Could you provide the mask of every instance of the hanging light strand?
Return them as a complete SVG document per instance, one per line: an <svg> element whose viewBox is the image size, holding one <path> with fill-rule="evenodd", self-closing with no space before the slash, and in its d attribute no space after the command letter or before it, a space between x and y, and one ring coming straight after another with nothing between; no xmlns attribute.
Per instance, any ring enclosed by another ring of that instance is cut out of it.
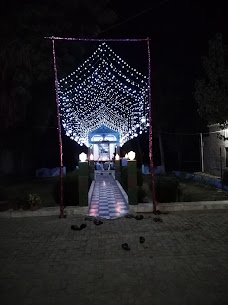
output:
<svg viewBox="0 0 228 305"><path fill-rule="evenodd" d="M88 134L102 125L104 125L115 131L120 132L120 142L121 146L130 139L136 137L148 128L148 111L149 107L148 100L148 86L146 77L135 69L131 67L112 51L104 42L85 62L69 75L63 79L59 81L59 96L60 112L64 128L68 136L80 144L88 146Z"/></svg>

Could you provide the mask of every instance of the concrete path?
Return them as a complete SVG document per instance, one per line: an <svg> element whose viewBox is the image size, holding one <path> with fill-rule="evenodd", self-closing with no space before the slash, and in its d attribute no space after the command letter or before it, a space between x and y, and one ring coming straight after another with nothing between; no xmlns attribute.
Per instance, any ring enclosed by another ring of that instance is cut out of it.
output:
<svg viewBox="0 0 228 305"><path fill-rule="evenodd" d="M115 180L112 175L104 172L105 173L96 176L95 184L91 200L91 203L89 211L89 216L98 216L102 218L111 219L123 216L128 213L128 205L124 199L122 194L119 189Z"/></svg>
<svg viewBox="0 0 228 305"><path fill-rule="evenodd" d="M56 217L44 217L0 219L0 285L1 305L99 305L103 304L114 305L228 305L228 211L176 212L161 216L163 223L153 221L154 215L145 215L146 219L139 220L123 218L112 220L105 220L101 226L95 226L93 222L87 221L87 227L81 231L71 231L71 224L79 225L84 222L84 217L60 219ZM131 251L126 251L121 248L121 244L126 242L130 245ZM139 236L145 237L145 243L139 244Z"/></svg>

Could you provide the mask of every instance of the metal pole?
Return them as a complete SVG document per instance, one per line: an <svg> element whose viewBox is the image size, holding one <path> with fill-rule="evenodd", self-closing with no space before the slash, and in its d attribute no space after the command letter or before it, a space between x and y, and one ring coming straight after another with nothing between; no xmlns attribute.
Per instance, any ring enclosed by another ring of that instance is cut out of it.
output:
<svg viewBox="0 0 228 305"><path fill-rule="evenodd" d="M204 172L204 148L203 150L204 145L203 140L202 133L200 133L200 141L201 155L201 172Z"/></svg>
<svg viewBox="0 0 228 305"><path fill-rule="evenodd" d="M153 153L152 149L153 145L152 136L153 136L152 129L152 108L151 89L151 63L150 44L150 40L151 39L147 38L148 59L148 88L149 108L149 152L150 164L151 180L152 194L153 208L153 212L156 213L156 208L157 202L156 204L155 187L154 168L153 157Z"/></svg>
<svg viewBox="0 0 228 305"><path fill-rule="evenodd" d="M54 39L52 39L53 53L54 68L55 84L56 103L57 116L58 128L57 126L59 141L59 146L60 164L60 213L59 218L63 218L65 217L64 215L63 196L63 158L62 145L61 126L59 108L58 89L57 67L56 64L55 48L55 44Z"/></svg>

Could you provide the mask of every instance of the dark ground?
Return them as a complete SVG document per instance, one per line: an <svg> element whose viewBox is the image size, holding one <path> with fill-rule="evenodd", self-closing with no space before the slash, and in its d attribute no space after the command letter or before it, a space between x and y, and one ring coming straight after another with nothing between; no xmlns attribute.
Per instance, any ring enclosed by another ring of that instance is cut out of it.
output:
<svg viewBox="0 0 228 305"><path fill-rule="evenodd" d="M161 215L164 223L157 223L153 221L153 214L150 219L148 214L144 216L148 219L139 220L123 218L111 221L105 220L101 226L96 226L91 222L87 221L87 227L81 231L74 231L70 229L71 224L80 224L84 222L83 217L60 219L53 217L45 217L13 219L0 219L0 292L2 305L37 305L52 305L74 304L81 305L114 304L125 305L129 304L152 305L223 305L228 304L228 292L227 288L228 278L228 211L177 212L166 215ZM121 244L126 242L130 245L131 251L121 249ZM144 244L139 243L139 236L144 236L146 240Z"/></svg>

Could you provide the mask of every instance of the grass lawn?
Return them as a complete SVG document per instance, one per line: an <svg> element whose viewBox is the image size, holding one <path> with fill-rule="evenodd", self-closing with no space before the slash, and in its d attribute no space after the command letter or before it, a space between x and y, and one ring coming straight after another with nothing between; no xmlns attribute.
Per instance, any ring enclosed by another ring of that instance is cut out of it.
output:
<svg viewBox="0 0 228 305"><path fill-rule="evenodd" d="M180 186L180 196L179 201L177 198L177 201L184 202L207 201L211 201L228 200L228 192L208 185L199 183L194 181L180 181L179 188ZM143 175L143 188L145 189L147 196L147 198L145 198L145 201L150 201L151 195L151 180L150 175Z"/></svg>
<svg viewBox="0 0 228 305"><path fill-rule="evenodd" d="M185 202L190 201L190 202L199 201L211 201L228 200L228 192L208 185L203 184L193 181L186 182L184 181L180 182L180 187L181 191L180 200L181 202Z"/></svg>
<svg viewBox="0 0 228 305"><path fill-rule="evenodd" d="M5 179L1 181L0 180L0 184L2 187L3 185L6 190L8 197L9 201L18 197L21 197L26 194L36 194L41 197L42 205L44 207L56 206L56 204L53 198L52 194L54 185L58 178L59 177L51 177L49 178L38 178L16 179Z"/></svg>

